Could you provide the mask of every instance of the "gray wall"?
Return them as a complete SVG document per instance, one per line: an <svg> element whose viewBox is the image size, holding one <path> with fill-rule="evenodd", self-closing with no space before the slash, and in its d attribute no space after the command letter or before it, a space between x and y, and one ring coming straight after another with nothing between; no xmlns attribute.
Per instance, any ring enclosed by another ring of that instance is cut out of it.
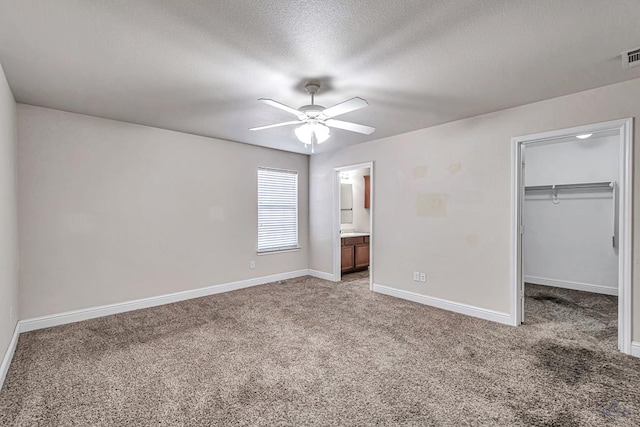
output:
<svg viewBox="0 0 640 427"><path fill-rule="evenodd" d="M312 156L310 166L310 239L312 243L310 268L328 273L332 273L332 168L375 160L375 184L373 244L374 258L374 281L378 284L507 313L511 310L509 302L511 175L511 137L640 115L640 79L631 81L484 115L353 146L335 152ZM640 341L640 275L637 268L640 264L640 208L634 210L634 339ZM635 169L635 207L640 201L640 170ZM427 272L427 283L412 282L412 271ZM636 165L640 156L640 148L634 152ZM634 132L638 136L638 120Z"/></svg>
<svg viewBox="0 0 640 427"><path fill-rule="evenodd" d="M2 360L10 342L18 319L18 276L17 253L18 236L17 221L16 168L16 104L0 64L0 361ZM13 316L9 315L13 309Z"/></svg>
<svg viewBox="0 0 640 427"><path fill-rule="evenodd" d="M20 104L18 108L19 162L20 300L22 319L176 292L307 268L308 264L308 156L286 152ZM256 170L258 166L299 170L299 221L300 251L257 257L257 191ZM256 260L256 269L249 269L250 260Z"/></svg>

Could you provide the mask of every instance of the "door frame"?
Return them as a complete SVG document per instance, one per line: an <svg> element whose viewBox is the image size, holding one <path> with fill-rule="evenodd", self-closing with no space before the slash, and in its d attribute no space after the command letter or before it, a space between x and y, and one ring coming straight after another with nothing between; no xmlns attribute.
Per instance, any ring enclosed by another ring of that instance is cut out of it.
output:
<svg viewBox="0 0 640 427"><path fill-rule="evenodd" d="M375 237L374 234L374 184L375 180L374 175L374 161L359 163L333 168L333 178L334 182L333 189L333 282L341 282L341 260L340 255L341 251L340 218L340 173L348 171L366 168L370 169L370 222L369 226L370 232L369 244L370 248L369 255L369 289L373 290L374 264L373 246Z"/></svg>
<svg viewBox="0 0 640 427"><path fill-rule="evenodd" d="M632 234L633 206L633 142L632 135L634 118L627 118L564 129L522 136L512 138L512 169L511 226L511 284L510 288L512 321L514 326L520 325L523 319L524 285L522 263L522 218L524 195L524 186L522 158L523 146L533 143L558 139L578 134L594 133L612 130L618 130L620 134L620 169L618 222L619 226L618 279L618 347L621 352L631 355L632 341L631 329L632 311L632 250L633 238Z"/></svg>

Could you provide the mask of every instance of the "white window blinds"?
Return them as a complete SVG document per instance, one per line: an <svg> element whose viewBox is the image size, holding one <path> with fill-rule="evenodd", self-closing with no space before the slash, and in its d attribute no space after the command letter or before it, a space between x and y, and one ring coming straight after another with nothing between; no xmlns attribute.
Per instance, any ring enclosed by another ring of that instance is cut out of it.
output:
<svg viewBox="0 0 640 427"><path fill-rule="evenodd" d="M291 171L262 168L258 168L258 252L264 252L298 248L298 176L296 171Z"/></svg>

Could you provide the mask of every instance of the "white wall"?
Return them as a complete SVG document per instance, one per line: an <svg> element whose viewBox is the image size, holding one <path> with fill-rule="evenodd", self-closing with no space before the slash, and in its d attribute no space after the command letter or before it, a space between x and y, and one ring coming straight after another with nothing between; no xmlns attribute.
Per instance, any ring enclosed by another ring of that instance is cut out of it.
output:
<svg viewBox="0 0 640 427"><path fill-rule="evenodd" d="M617 131L615 135L599 136L595 135L588 139L582 140L576 138L559 140L555 143L541 143L527 144L525 151L525 185L529 186L570 183L608 181L620 181L620 136Z"/></svg>
<svg viewBox="0 0 640 427"><path fill-rule="evenodd" d="M640 78L622 83L471 118L350 147L334 152L312 156L310 166L310 239L312 243L310 268L328 273L332 272L332 171L334 167L375 160L375 208L373 249L375 260L374 278L378 284L502 312L510 311L511 149L511 137L640 115ZM640 208L634 211L634 339L640 339L640 292ZM412 282L412 271L427 272L427 283ZM636 167L634 181L637 189L640 182L640 170ZM635 205L640 204L640 192L635 190ZM640 148L634 151L636 163L640 157ZM634 133L638 135L638 121Z"/></svg>
<svg viewBox="0 0 640 427"><path fill-rule="evenodd" d="M18 105L19 215L21 273L20 282L21 319L182 291L308 268L308 156L31 106ZM257 166L298 170L299 174L299 221L300 251L257 257ZM256 269L249 269L249 262L256 259Z"/></svg>
<svg viewBox="0 0 640 427"><path fill-rule="evenodd" d="M523 237L523 268L526 282L617 295L618 286L618 254L611 242L614 232L614 220L613 191L563 191L559 193L555 204L549 192L526 192L523 215L525 233ZM525 186L572 183L620 181L620 136L595 136L582 140L575 138L557 143L530 145L525 148Z"/></svg>
<svg viewBox="0 0 640 427"><path fill-rule="evenodd" d="M350 224L341 224L341 230L353 230L357 232L370 232L370 209L364 207L364 175L370 175L370 168L362 168L354 170L342 172L341 177L344 173L349 179L341 179L341 183L352 184L353 202L353 222Z"/></svg>
<svg viewBox="0 0 640 427"><path fill-rule="evenodd" d="M12 337L19 316L18 297L18 274L17 255L18 233L17 225L16 148L17 141L16 126L16 104L7 82L1 64L0 66L0 363L4 356ZM13 316L10 320L10 310L13 310Z"/></svg>

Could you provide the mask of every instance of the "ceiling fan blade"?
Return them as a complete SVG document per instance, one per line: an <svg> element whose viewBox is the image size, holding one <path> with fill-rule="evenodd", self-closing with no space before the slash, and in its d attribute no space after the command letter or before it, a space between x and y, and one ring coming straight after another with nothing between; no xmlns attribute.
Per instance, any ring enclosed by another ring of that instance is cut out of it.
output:
<svg viewBox="0 0 640 427"><path fill-rule="evenodd" d="M353 98L323 110L324 115L330 118L334 117L353 111L366 107L369 105L366 100L359 97Z"/></svg>
<svg viewBox="0 0 640 427"><path fill-rule="evenodd" d="M326 125L333 128L337 128L350 131L368 135L372 134L375 130L375 128L369 126L348 122L332 119L325 121Z"/></svg>
<svg viewBox="0 0 640 427"><path fill-rule="evenodd" d="M261 98L260 97L259 101L277 108L295 115L299 117L302 113L296 109L293 108L280 103L271 99Z"/></svg>
<svg viewBox="0 0 640 427"><path fill-rule="evenodd" d="M292 121L279 123L275 124L251 128L248 130L253 131L254 131L272 128L289 125L304 123L303 121L297 120L296 121Z"/></svg>

